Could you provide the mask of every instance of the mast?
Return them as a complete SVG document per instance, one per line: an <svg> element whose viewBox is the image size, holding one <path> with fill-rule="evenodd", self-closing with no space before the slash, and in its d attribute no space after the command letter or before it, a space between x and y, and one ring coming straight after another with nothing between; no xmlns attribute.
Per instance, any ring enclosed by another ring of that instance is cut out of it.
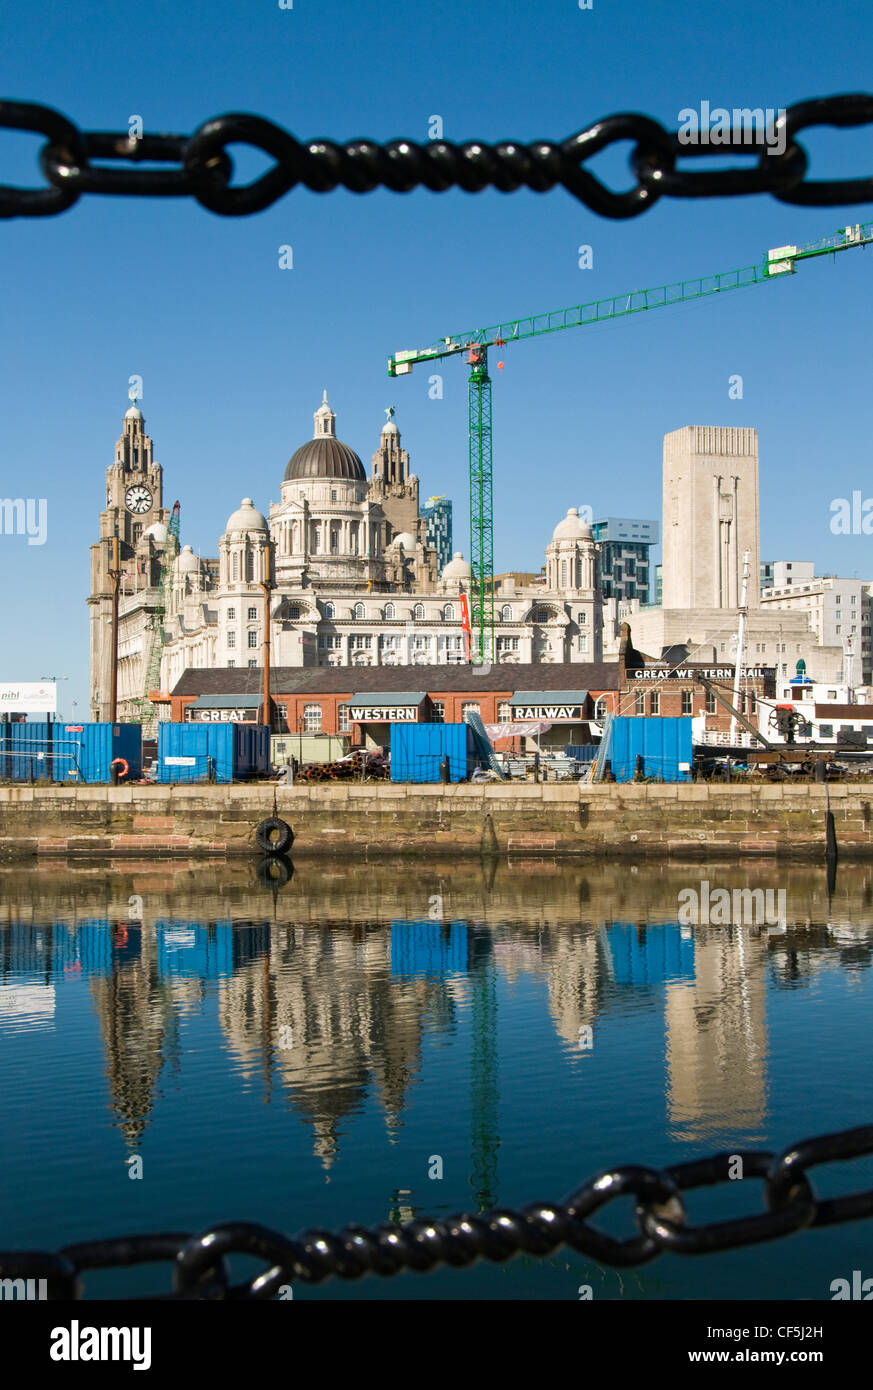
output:
<svg viewBox="0 0 873 1390"><path fill-rule="evenodd" d="M744 554L741 597L739 609L739 617L733 693L733 705L735 710L739 708L741 673L744 656L744 646L745 624L747 613L747 596L749 573L749 549ZM739 734L737 718L735 714L731 720L730 738L733 746Z"/></svg>

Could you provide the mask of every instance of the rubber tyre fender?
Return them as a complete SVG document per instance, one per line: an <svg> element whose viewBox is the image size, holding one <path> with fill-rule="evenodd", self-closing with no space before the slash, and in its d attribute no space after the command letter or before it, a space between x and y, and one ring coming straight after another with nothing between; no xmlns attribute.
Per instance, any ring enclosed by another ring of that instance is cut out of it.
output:
<svg viewBox="0 0 873 1390"><path fill-rule="evenodd" d="M292 828L280 818L274 816L265 819L256 827L255 837L258 847L265 855L285 855L291 847L295 838Z"/></svg>

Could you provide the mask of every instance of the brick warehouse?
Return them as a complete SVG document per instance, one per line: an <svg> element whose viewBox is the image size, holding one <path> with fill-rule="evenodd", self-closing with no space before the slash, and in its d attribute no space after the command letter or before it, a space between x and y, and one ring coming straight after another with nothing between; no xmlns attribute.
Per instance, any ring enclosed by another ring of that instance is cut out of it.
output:
<svg viewBox="0 0 873 1390"><path fill-rule="evenodd" d="M598 737L591 721L599 725L607 714L656 717L704 715L707 730L727 733L731 718L703 687L698 676L708 677L729 696L733 685L734 668L712 660L687 662L685 647L671 648L658 661L634 650L626 626L617 661L588 663L533 663L479 667L467 665L419 665L399 667L274 668L271 673L274 732L344 734L355 744L387 745L391 722L462 722L467 707L475 709L486 725L545 719L553 726L541 739L543 748L586 743ZM257 720L262 689L262 671L257 668L187 669L171 692L169 717L174 721ZM774 669L754 666L743 679L741 709L754 720L759 698L775 695Z"/></svg>

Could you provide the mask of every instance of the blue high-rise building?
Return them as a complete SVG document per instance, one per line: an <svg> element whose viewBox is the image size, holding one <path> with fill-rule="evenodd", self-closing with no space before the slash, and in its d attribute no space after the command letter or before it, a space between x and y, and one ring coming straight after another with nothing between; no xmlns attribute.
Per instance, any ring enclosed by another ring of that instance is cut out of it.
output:
<svg viewBox="0 0 873 1390"><path fill-rule="evenodd" d="M435 496L428 499L426 504L421 509L421 516L426 519L428 544L437 550L439 572L453 557L452 501L444 496Z"/></svg>
<svg viewBox="0 0 873 1390"><path fill-rule="evenodd" d="M600 545L600 571L603 598L637 598L644 604L649 603L651 582L650 563L650 549L659 542L659 523L655 521L610 517L592 522L593 536Z"/></svg>

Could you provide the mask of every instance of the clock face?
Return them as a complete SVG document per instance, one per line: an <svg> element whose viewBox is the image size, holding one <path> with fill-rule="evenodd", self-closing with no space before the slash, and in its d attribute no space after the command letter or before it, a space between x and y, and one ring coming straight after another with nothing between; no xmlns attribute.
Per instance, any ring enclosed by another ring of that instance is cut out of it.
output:
<svg viewBox="0 0 873 1390"><path fill-rule="evenodd" d="M147 486L140 484L129 487L125 494L125 506L132 514L143 514L149 511L152 505L152 494Z"/></svg>

